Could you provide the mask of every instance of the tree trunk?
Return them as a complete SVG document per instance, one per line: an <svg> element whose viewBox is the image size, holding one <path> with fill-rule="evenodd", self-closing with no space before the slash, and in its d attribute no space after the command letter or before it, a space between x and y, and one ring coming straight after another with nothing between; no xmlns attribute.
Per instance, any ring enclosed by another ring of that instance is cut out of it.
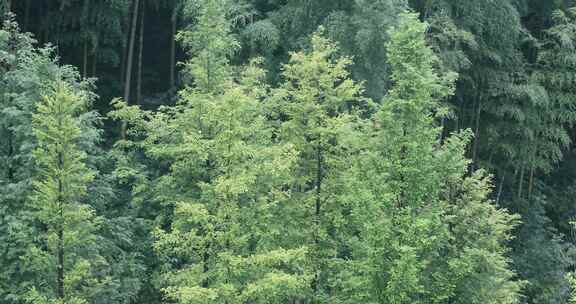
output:
<svg viewBox="0 0 576 304"><path fill-rule="evenodd" d="M501 196L503 189L503 187L505 179L505 175L503 175L501 180L500 183L496 199L496 205L498 205L500 201Z"/></svg>
<svg viewBox="0 0 576 304"><path fill-rule="evenodd" d="M64 227L63 194L63 183L61 177L58 177L58 193L59 219L57 235L58 238L57 243L57 296L64 304L65 300L64 281L65 281L64 266ZM63 169L64 165L64 156L62 151L58 155L58 165L59 169Z"/></svg>
<svg viewBox="0 0 576 304"><path fill-rule="evenodd" d="M8 183L12 183L14 178L14 168L13 164L14 162L13 158L12 158L15 152L14 150L13 135L11 130L7 128L8 138L8 149L7 178Z"/></svg>
<svg viewBox="0 0 576 304"><path fill-rule="evenodd" d="M86 78L87 78L88 74L88 40L86 37L84 41L83 56L83 68L82 66L83 72L83 77Z"/></svg>
<svg viewBox="0 0 576 304"><path fill-rule="evenodd" d="M130 35L128 49L126 67L124 87L124 101L130 105L130 94L132 74L132 68L134 47L136 31L138 15L139 5L139 0L133 0L133 6L132 19L130 31ZM122 122L121 137L124 138L126 137L126 132L127 126L126 122Z"/></svg>
<svg viewBox="0 0 576 304"><path fill-rule="evenodd" d="M474 140L472 158L472 166L474 169L478 168L477 162L478 154L479 130L480 126L481 108L482 97L480 92L479 94L476 107L475 127L474 136Z"/></svg>
<svg viewBox="0 0 576 304"><path fill-rule="evenodd" d="M62 300L66 299L65 298L64 285L64 240L63 231L62 226L58 232L58 250L57 254L58 258L57 271L57 297Z"/></svg>
<svg viewBox="0 0 576 304"><path fill-rule="evenodd" d="M530 169L529 183L528 188L528 199L531 199L531 195L533 190L534 178L534 166L532 165Z"/></svg>
<svg viewBox="0 0 576 304"><path fill-rule="evenodd" d="M321 198L322 176L322 150L319 143L318 145L316 155L316 177L315 186L316 190L315 197L316 195L315 204L315 220L314 218L315 226L315 232L314 241L316 249L314 250L319 251L320 242L319 238L320 234L321 218ZM320 273L320 269L317 269L312 283L312 287L315 294L317 293L319 287Z"/></svg>
<svg viewBox="0 0 576 304"><path fill-rule="evenodd" d="M145 14L146 4L145 0L142 0L142 6L140 28L139 41L139 45L138 64L137 89L136 104L140 104L142 95L142 78L143 56L143 47L145 19Z"/></svg>
<svg viewBox="0 0 576 304"><path fill-rule="evenodd" d="M97 63L98 59L97 54L98 54L98 50L96 47L94 50L92 64L92 75L93 77L97 77Z"/></svg>
<svg viewBox="0 0 576 304"><path fill-rule="evenodd" d="M525 166L523 163L522 166L520 170L520 174L519 181L517 197L520 199L521 197L522 199L523 185L525 170Z"/></svg>
<svg viewBox="0 0 576 304"><path fill-rule="evenodd" d="M176 64L175 60L176 54L175 55L176 49L176 42L177 20L177 15L176 8L175 6L172 18L172 32L171 34L172 36L170 48L170 78L169 89L173 89L175 86L175 64Z"/></svg>
<svg viewBox="0 0 576 304"><path fill-rule="evenodd" d="M128 38L124 40L122 44L122 53L120 65L120 71L121 75L120 80L122 87L123 88L125 84L126 73L127 51L127 45L129 44L129 40L130 38L128 34ZM123 24L123 28L128 28L130 23L129 20L124 20ZM130 18L125 18L128 19Z"/></svg>

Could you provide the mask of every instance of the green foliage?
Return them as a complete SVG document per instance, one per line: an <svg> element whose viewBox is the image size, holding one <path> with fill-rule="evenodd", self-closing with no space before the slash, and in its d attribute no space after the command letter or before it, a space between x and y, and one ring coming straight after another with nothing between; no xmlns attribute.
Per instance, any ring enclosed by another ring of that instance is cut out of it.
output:
<svg viewBox="0 0 576 304"><path fill-rule="evenodd" d="M490 181L482 171L466 177L469 161L465 157L465 149L470 137L468 132L452 135L439 143L441 132L436 119L446 112L440 101L452 93L454 74L439 76L433 67L437 59L425 42L424 35L427 26L418 21L416 14L405 14L397 29L392 32L387 54L392 68L393 85L368 131L363 148L354 168L350 172L350 193L345 196L353 202L352 214L360 236L354 243L354 257L351 268L355 274L345 286L358 286L362 292L350 289L350 303L476 303L518 303L521 284L515 282L506 253L505 241L509 239L516 218L489 203Z"/></svg>
<svg viewBox="0 0 576 304"><path fill-rule="evenodd" d="M163 188L173 190L163 194L162 201L175 207L170 231L156 231L155 248L160 256L180 260L165 275L167 296L183 303L191 302L195 293L205 294L204 299L196 299L202 303L249 300L266 303L267 296L274 303L282 303L287 295L292 295L300 290L306 278L292 265L301 260L304 249L284 250L274 243L264 232L277 226L274 215L287 194L281 188L295 153L289 145L273 145L271 141L271 131L264 118L263 108L257 96L249 93L251 89L240 84L229 83L222 94L205 94L195 90L182 92L182 104L166 126L173 133L167 138L165 129L149 134L149 140L169 140L164 144L158 144L149 150L150 156L170 162L170 174L160 177ZM191 186L187 191L177 190L191 182Z"/></svg>
<svg viewBox="0 0 576 304"><path fill-rule="evenodd" d="M126 28L122 20L128 15L131 1L125 0L87 1L72 0L68 1L57 1L55 9L49 10L42 21L42 25L53 42L64 47L70 47L88 54L76 53L78 65L84 65L82 56L90 55L96 63L108 64L113 67L119 66L123 56L121 51L117 49L118 45L124 45Z"/></svg>
<svg viewBox="0 0 576 304"><path fill-rule="evenodd" d="M382 52L382 47L389 39L388 30L398 22L398 15L409 7L406 0L382 0L374 1L356 0L350 14L346 19L347 23L343 25L339 22L333 23L341 18L341 13L334 13L327 18L326 25L330 33L337 33L343 29L348 31L334 35L334 39L342 43L344 53L355 58L352 70L354 78L363 81L366 87L366 94L376 99L381 99L390 86L390 68L386 56L386 52Z"/></svg>
<svg viewBox="0 0 576 304"><path fill-rule="evenodd" d="M575 16L576 10L572 9L565 13L561 11L555 11L553 17L555 25L545 32L545 38L538 57L538 67L534 75L535 80L546 89L548 97L547 103L541 105L538 110L541 117L539 122L529 122L528 126L536 130L532 131L536 139L534 145L535 152L532 161L537 169L542 169L549 173L553 165L558 163L563 157L563 152L571 145L570 128L576 121L576 117L572 110L576 108L576 92L573 88L574 81L570 75L576 68L576 52L574 44L576 40L576 21Z"/></svg>
<svg viewBox="0 0 576 304"><path fill-rule="evenodd" d="M107 194L114 191L105 171L97 172L104 167L107 154L98 147L101 139L100 118L95 112L87 111L94 97L90 83L78 81L78 72L70 66L60 66L54 56L52 48L35 48L34 41L28 34L21 34L15 22L7 20L0 31L0 53L1 59L0 104L1 114L0 141L2 145L0 149L0 210L1 249L3 253L0 258L3 267L0 273L0 293L3 301L10 303L22 303L24 295L34 286L40 295L47 296L51 291L45 289L44 282L53 280L54 268L43 271L50 265L38 266L39 261L53 261L44 245L50 240L35 236L46 233L45 217L37 208L41 203L30 203L27 199L32 196L33 177L40 175L32 152L37 148L37 139L32 130L32 117L44 95L51 96L57 83L67 87L72 95L80 97L85 108L74 119L79 129L75 143L80 151L87 151L85 163L96 176L89 186L89 192L83 200L99 211L103 211L102 200L113 201ZM133 254L126 252L132 249L119 237L132 238L131 229L137 229L136 222L120 217L113 213L106 213L106 217L99 217L98 232L93 237L98 244L98 250L110 266L97 268L101 276L106 276L105 286L94 295L95 303L126 303L129 299L129 295L138 293L141 267ZM95 248L87 243L87 248Z"/></svg>
<svg viewBox="0 0 576 304"><path fill-rule="evenodd" d="M136 138L143 136L143 140L132 143L142 148L148 157L166 164L168 170L157 178L153 198L173 211L166 226L156 228L154 248L161 262L159 285L167 298L182 303L242 303L249 301L256 303L283 303L288 299L296 297L307 286L308 278L301 266L305 264L306 247L295 244L280 244L275 237L283 227L278 221L282 215L279 209L289 195L283 188L295 158L295 152L290 144L274 144L271 125L267 122L261 100L267 88L260 82L264 74L255 63L245 68L237 81L233 81L227 57L229 22L225 19L213 19L226 8L222 2L212 1L202 8L196 32L182 34L186 37L201 37L211 48L200 48L188 64L195 79L195 85L182 91L179 104L154 114L120 104L115 116L129 120L134 127L129 133Z"/></svg>
<svg viewBox="0 0 576 304"><path fill-rule="evenodd" d="M31 248L35 233L32 223L34 218L25 202L31 193L34 163L32 152L35 146L36 140L32 131L32 115L35 111L37 102L55 81L65 81L80 91L88 84L76 82L76 72L70 67L60 67L54 59L51 48L36 49L33 45L35 41L27 34L21 33L16 23L10 18L4 22L0 32L0 174L0 249L3 253L0 257L1 268L0 275L0 296L2 300L11 303L17 303L30 286L30 280L35 276L31 269L23 267L21 259Z"/></svg>
<svg viewBox="0 0 576 304"><path fill-rule="evenodd" d="M347 137L351 137L350 123L357 119L358 106L366 103L361 97L362 87L352 80L347 69L351 63L350 58L337 56L338 46L323 36L321 30L311 38L312 49L308 52L291 53L290 61L283 68L283 84L273 92L269 105L273 114L279 120L278 139L282 142L293 144L298 154L297 164L289 180L292 191L287 211L294 217L286 224L285 238L297 244L301 244L310 248L309 260L313 277L311 301L315 303L331 303L333 282L340 271L339 265L344 257L342 242L347 219L345 218L346 206L336 199L344 183L339 173L347 167Z"/></svg>
<svg viewBox="0 0 576 304"><path fill-rule="evenodd" d="M95 214L92 208L82 202L82 198L86 195L87 185L94 179L94 173L85 166L86 153L80 150L77 142L81 133L80 122L77 116L86 108L85 99L72 93L65 83L59 81L50 95L45 96L37 106L37 113L33 115L33 130L38 144L33 153L37 169L34 180L34 190L29 203L34 214L34 219L42 227L37 243L22 260L26 268L38 274L28 299L31 303L86 303L106 279L97 276L97 268L106 267L106 262L98 252L96 232L101 221Z"/></svg>
<svg viewBox="0 0 576 304"><path fill-rule="evenodd" d="M186 72L193 78L197 89L209 92L219 91L223 89L223 85L229 81L231 74L229 63L229 59L239 47L238 43L231 33L232 25L228 20L230 7L229 1L225 0L208 0L206 1L191 1L190 5L194 5L197 9L198 18L193 30L180 32L178 38L188 50L193 59L186 62Z"/></svg>
<svg viewBox="0 0 576 304"><path fill-rule="evenodd" d="M13 10L0 30L0 303L263 303L495 303L569 303L575 257L573 232L574 154L571 149L575 116L574 69L576 65L576 21L572 1L512 0L455 1L451 0L173 0L141 0L139 9L132 0L81 1L77 0L0 0L0 15ZM142 24L141 64L133 64L144 88L141 108L115 100L110 116L129 125L126 138L118 141L109 129L117 129L115 122L103 120L91 107L105 114L110 99L124 86L121 74L127 72L126 34L131 23L130 11L138 11L136 33ZM36 47L33 35L20 33L15 18L42 43L52 43L56 46ZM186 56L181 81L176 81L174 63ZM100 76L99 80L82 81L76 69L58 62L75 63L83 76ZM170 74L170 86L181 85L155 97L148 93L165 89ZM421 14L403 13L411 9Z"/></svg>
<svg viewBox="0 0 576 304"><path fill-rule="evenodd" d="M456 94L452 101L457 118L448 125L453 129L472 128L476 136L470 150L476 167L485 167L496 174L498 187L494 196L498 203L521 215L524 222L514 232L517 237L511 243L514 263L521 278L530 281L525 290L528 303L562 303L566 301L566 283L564 279L566 268L573 264L570 245L566 244L548 219L544 209L555 210L554 204L560 204L564 201L541 196L541 183L549 173L555 170L571 142L572 100L560 97L569 93L571 85L567 84L563 75L570 66L559 63L570 56L569 46L562 51L562 43L571 33L569 13L555 13L554 23L549 22L545 12L562 5L555 1L540 2L536 1L482 1L453 3L449 1L414 1L419 10L432 22L431 40L447 68L461 72ZM545 260L551 263L535 262Z"/></svg>

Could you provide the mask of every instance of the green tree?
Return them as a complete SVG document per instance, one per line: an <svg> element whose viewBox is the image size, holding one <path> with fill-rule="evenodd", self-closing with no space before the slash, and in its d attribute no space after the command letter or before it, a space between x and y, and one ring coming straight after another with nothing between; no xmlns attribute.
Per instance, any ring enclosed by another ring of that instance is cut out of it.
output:
<svg viewBox="0 0 576 304"><path fill-rule="evenodd" d="M576 121L576 116L573 110L576 106L576 95L570 75L576 68L576 52L575 48L576 38L576 9L572 8L566 12L558 10L553 13L554 26L544 32L544 38L538 56L537 68L533 76L547 91L547 102L537 109L540 119L536 122L529 122L529 126L533 131L533 155L530 159L530 176L534 176L534 170L538 170L548 174L558 162L563 159L563 155L570 145L571 141L570 134L570 129ZM529 183L529 188L532 188L532 179Z"/></svg>
<svg viewBox="0 0 576 304"><path fill-rule="evenodd" d="M33 41L30 36L21 33L16 23L9 19L4 22L0 31L0 84L0 160L0 253L0 266L0 298L8 303L15 303L26 290L22 283L29 277L30 273L18 266L19 257L23 255L31 244L33 232L30 225L30 217L26 216L24 205L25 197L29 194L31 171L29 166L31 155L31 147L26 145L33 137L30 125L33 99L38 91L38 83L34 81L38 75L38 67L50 60L35 53L32 46ZM39 64L29 64L33 62Z"/></svg>
<svg viewBox="0 0 576 304"><path fill-rule="evenodd" d="M76 71L69 66L60 66L54 57L52 48L34 48L35 40L28 34L21 33L19 27L11 18L4 22L0 32L0 168L1 175L0 180L0 234L2 239L0 243L2 271L0 271L0 292L2 299L9 303L21 301L35 275L29 268L23 267L21 259L29 250L36 234L33 215L26 201L32 191L32 180L34 173L33 151L36 145L36 139L32 130L32 115L36 110L36 104L54 82L65 81L77 91L92 96L87 90L88 83L79 82Z"/></svg>
<svg viewBox="0 0 576 304"><path fill-rule="evenodd" d="M275 119L279 121L278 141L294 144L299 156L296 167L289 181L292 193L287 214L291 214L290 222L286 222L286 240L310 248L309 257L313 278L311 286L312 292L310 300L314 303L329 303L334 293L332 289L340 268L339 264L347 256L342 245L346 223L345 216L347 209L337 198L344 184L340 172L347 167L347 138L351 136L350 124L358 118L359 106L366 107L367 101L361 97L362 87L351 79L348 69L351 63L350 58L337 56L338 46L324 37L322 30L311 37L312 49L308 52L292 53L290 60L283 68L283 84L273 92L269 105Z"/></svg>
<svg viewBox="0 0 576 304"><path fill-rule="evenodd" d="M0 121L0 252L0 261L2 265L0 273L0 298L8 303L21 303L31 287L41 285L45 273L34 267L25 266L23 257L29 256L34 247L42 246L35 235L44 235L46 228L37 217L38 211L29 200L33 191L33 179L37 174L33 153L37 145L37 139L32 129L32 118L43 96L50 95L56 83L64 82L75 96L82 96L87 106L94 100L91 82L81 81L77 70L70 66L60 65L51 47L38 48L30 35L21 33L16 23L10 19L6 21L0 30ZM109 154L101 149L101 120L98 114L87 107L77 117L80 130L77 141L78 149L87 152L85 164L95 175L94 181L89 184L89 192L83 200L103 215L96 237L101 255L109 262L109 267L98 267L99 274L107 277L105 288L99 289L93 303L127 303L140 289L142 267L133 244L138 242L133 233L140 228L130 211L129 205L115 197L117 192L110 173ZM118 206L127 206L124 211Z"/></svg>
<svg viewBox="0 0 576 304"><path fill-rule="evenodd" d="M191 33L183 32L180 39L198 38L203 40L190 42L192 58L186 65L195 82L182 91L179 103L155 113L145 111L120 103L114 117L126 119L131 127L127 133L133 141L120 141L120 145L137 146L151 159L163 164L164 169L154 179L151 197L168 211L158 217L154 248L160 262L158 285L168 299L181 303L283 303L298 296L309 282L305 269L307 248L298 244L283 244L277 241L281 231L282 205L290 194L283 188L296 156L291 144L274 144L271 125L267 121L262 100L267 87L261 83L264 73L253 64L241 69L237 76L229 64L230 49L235 43L228 31L227 2L216 0L201 2L198 23Z"/></svg>
<svg viewBox="0 0 576 304"><path fill-rule="evenodd" d="M223 90L221 86L225 84L230 80L231 74L230 57L239 49L239 44L236 39L232 36L232 24L229 19L233 2L226 0L208 1L189 1L186 5L188 11L196 11L197 17L196 23L192 30L179 32L178 38L183 45L188 51L191 58L185 64L186 74L191 76L197 89L206 92L215 92Z"/></svg>
<svg viewBox="0 0 576 304"><path fill-rule="evenodd" d="M441 102L453 92L454 74L439 75L435 68L439 61L425 41L426 24L419 22L416 14L404 14L397 28L392 32L387 54L392 70L392 87L370 124L366 126L359 155L349 173L350 187L346 197L354 207L352 214L358 230L358 238L352 245L354 257L349 269L352 274L341 290L349 290L351 303L518 303L521 284L513 280L514 274L510 269L505 242L509 239L515 218L492 205L488 198L491 185L485 173L478 171L470 176L466 175L470 161L464 155L470 136L469 130L442 139L442 130L438 122L447 112L447 107Z"/></svg>
<svg viewBox="0 0 576 304"><path fill-rule="evenodd" d="M278 210L288 194L281 190L295 156L290 145L276 145L271 142L272 134L266 122L262 105L257 97L244 92L253 88L232 84L223 87L226 93L213 95L192 91L182 93L182 111L167 123L168 130L178 130L168 138L177 140L164 144L158 144L150 151L154 156L170 163L170 173L161 178L162 186L171 192L164 191L162 201L174 207L174 211L169 230L157 230L155 247L159 255L166 261L176 259L178 263L168 263L164 273L167 286L164 290L168 297L183 303L243 303L248 300L257 303L281 303L298 294L306 286L307 278L297 267L303 264L306 249L292 246L285 249L279 246L274 238L274 229L279 229L276 220L282 215ZM163 133L151 133L150 139L156 139ZM184 185L193 186L182 192Z"/></svg>
<svg viewBox="0 0 576 304"><path fill-rule="evenodd" d="M563 38L559 40L557 35L543 31L553 23L548 16L552 10L563 6L561 1L501 1L497 3L491 1L457 2L436 0L432 1L413 1L413 4L432 25L429 37L434 44L437 52L447 67L460 73L456 94L450 99L456 115L445 125L450 129L472 128L475 135L470 151L474 168L485 168L495 173L497 188L493 196L498 203L521 215L524 222L514 231L515 237L511 244L516 271L521 278L530 281L525 290L528 301L547 303L557 303L566 298L565 273L571 263L570 247L552 226L545 210L558 210L552 198L557 195L543 196L544 180L553 180L546 177L557 165L570 142L568 130L571 124L570 101L562 101L557 97L568 92L565 88L558 90L563 68L555 70L553 62L569 54L558 41L568 41L565 34L570 32L568 18L564 18L564 25L555 27L556 34L564 31ZM535 262L544 259L549 263Z"/></svg>
<svg viewBox="0 0 576 304"><path fill-rule="evenodd" d="M87 185L94 179L94 174L84 163L87 154L77 147L81 131L79 116L86 108L85 97L75 95L66 83L58 82L52 94L45 96L37 106L37 113L33 115L33 130L38 143L33 154L37 169L34 180L34 190L30 200L35 219L43 228L38 238L38 243L23 260L26 267L37 273L34 285L28 300L34 303L86 303L105 278L98 278L97 269L106 266L106 262L98 253L96 232L100 220L89 205L82 203L82 198L86 195Z"/></svg>

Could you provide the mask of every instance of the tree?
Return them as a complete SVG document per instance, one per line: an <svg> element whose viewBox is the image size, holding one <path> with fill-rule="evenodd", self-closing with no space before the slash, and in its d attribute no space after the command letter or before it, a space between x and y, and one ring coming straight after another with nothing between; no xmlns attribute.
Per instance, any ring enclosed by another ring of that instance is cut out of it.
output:
<svg viewBox="0 0 576 304"><path fill-rule="evenodd" d="M298 162L290 180L292 192L288 213L295 217L287 225L285 235L294 242L310 248L309 260L313 277L311 286L312 292L309 300L315 303L328 303L333 295L332 286L339 270L339 264L346 254L341 246L345 221L346 206L336 199L344 182L339 173L347 167L347 155L346 137L351 136L349 128L351 122L358 118L359 109L366 106L366 101L361 97L362 87L351 79L347 69L351 63L350 58L337 56L338 47L323 35L321 30L311 37L312 49L308 52L291 53L290 61L283 68L283 84L273 92L270 105L274 118L279 121L278 137L279 141L293 144L298 152Z"/></svg>
<svg viewBox="0 0 576 304"><path fill-rule="evenodd" d="M192 30L179 32L178 39L188 51L191 58L185 64L185 71L186 75L191 76L197 89L206 92L221 92L222 86L230 80L231 74L230 57L239 49L239 44L232 34L232 25L229 19L230 16L231 2L226 0L211 1L203 1L201 4L194 1L187 2L187 11L197 10L197 17L196 23Z"/></svg>
<svg viewBox="0 0 576 304"><path fill-rule="evenodd" d="M21 258L29 252L33 245L34 236L36 232L33 224L34 217L29 206L26 202L32 191L32 179L34 174L33 151L36 145L36 141L32 128L32 115L35 111L37 102L45 93L45 89L57 81L64 81L79 91L83 91L89 84L78 82L77 72L69 66L59 66L53 55L53 48L34 48L35 40L28 34L21 33L17 25L10 16L4 23L0 31L0 174L0 235L2 235L0 245L0 262L3 266L0 272L0 297L9 303L18 303L27 291L35 274L31 269L22 266Z"/></svg>
<svg viewBox="0 0 576 304"><path fill-rule="evenodd" d="M529 125L534 129L533 143L534 149L533 155L530 159L531 163L529 189L533 188L533 181L534 171L538 170L549 173L554 165L563 159L563 155L570 145L571 141L570 134L570 129L576 121L576 116L572 111L576 106L576 93L572 87L572 81L567 76L576 69L576 52L574 48L576 41L576 9L572 8L565 13L559 10L554 12L553 17L555 25L544 32L544 39L538 57L537 67L533 76L547 91L547 102L538 108L540 120Z"/></svg>
<svg viewBox="0 0 576 304"><path fill-rule="evenodd" d="M157 219L159 225L155 231L155 251L161 262L159 285L167 298L180 303L283 303L298 296L308 283L305 267L306 247L278 242L278 233L268 233L282 228L279 223L281 206L289 194L283 187L296 156L291 144L274 144L271 125L267 122L262 100L267 88L261 83L264 73L254 65L247 66L235 78L228 63L229 49L236 44L227 30L230 25L226 18L227 2L215 0L200 3L200 14L194 32L181 34L182 39L197 38L190 45L194 56L186 65L195 82L181 92L181 100L176 106L168 107L157 113L148 112L120 103L114 117L127 119L132 127L127 134L133 136L133 141L119 143L138 146L149 157L164 165L164 169L155 180L151 197L169 211L165 216Z"/></svg>
<svg viewBox="0 0 576 304"><path fill-rule="evenodd" d="M475 139L470 151L474 164L472 168L486 168L495 174L498 185L493 196L499 205L506 207L522 216L523 222L514 232L516 237L511 243L514 264L520 277L531 282L524 290L530 301L557 303L565 297L565 270L572 262L570 246L560 241L563 237L552 227L545 210L556 210L554 201L542 195L542 184L546 177L557 165L570 141L567 131L570 124L569 103L558 102L556 89L547 82L563 73L554 74L553 69L543 67L549 65L553 57L544 54L558 54L560 49L550 34L546 34L545 29L552 23L548 16L554 7L562 7L561 1L503 1L499 2L483 1L453 3L449 1L414 1L414 5L432 24L430 37L439 55L449 69L456 70L461 74L456 93L451 101L456 114L446 125L451 129L473 128ZM546 257L550 264L535 263L539 256Z"/></svg>
<svg viewBox="0 0 576 304"><path fill-rule="evenodd" d="M35 219L44 229L40 230L39 242L24 259L24 265L41 275L36 276L33 288L29 295L29 301L36 303L85 303L90 300L91 293L98 289L104 278L98 278L97 269L106 266L106 262L98 252L96 233L100 220L90 206L82 203L82 198L86 195L87 185L94 179L94 174L84 163L87 154L78 148L78 141L81 131L79 115L87 107L82 96L74 95L68 85L62 82L58 82L52 94L44 97L37 107L37 113L33 115L33 128L38 144L34 152L34 158L38 169L34 179L34 190L30 200Z"/></svg>
<svg viewBox="0 0 576 304"><path fill-rule="evenodd" d="M126 61L124 85L124 100L130 104L131 91L132 79L132 68L134 53L134 47L136 36L136 31L138 16L140 9L139 0L133 0L132 3L132 13L130 31ZM127 126L122 122L121 131L121 137L125 138L126 134L126 130Z"/></svg>
<svg viewBox="0 0 576 304"><path fill-rule="evenodd" d="M171 189L170 193L163 193L165 203L175 207L169 230L157 230L155 247L159 255L167 261L176 259L177 263L167 263L164 275L167 286L164 290L167 296L181 303L243 303L248 300L257 303L282 303L300 293L305 286L306 278L298 269L304 262L305 248L281 247L273 237L277 234L266 235L279 224L275 223L282 214L277 210L288 194L281 189L295 154L289 145L275 145L271 143L270 127L266 125L263 108L257 97L243 92L252 88L237 85L224 86L225 93L213 95L192 91L183 93L184 110L167 124L169 130L179 130L170 139L183 138L170 143L157 145L152 152L157 157L170 162L170 173L162 178L164 189ZM186 191L178 190L191 182L193 186ZM150 138L159 138L157 133Z"/></svg>
<svg viewBox="0 0 576 304"><path fill-rule="evenodd" d="M358 156L349 172L349 192L345 197L354 207L352 213L359 237L352 242L353 258L348 271L352 274L341 289L349 291L350 303L518 303L521 283L514 281L505 245L514 226L515 217L493 206L488 198L491 186L489 179L482 170L467 176L469 161L464 155L470 136L469 130L442 139L438 121L448 110L441 102L453 92L454 74L439 75L435 68L438 59L425 41L426 24L420 22L416 14L403 14L399 25L390 35L391 39L387 47L387 55L392 71L392 86L370 124L365 129Z"/></svg>

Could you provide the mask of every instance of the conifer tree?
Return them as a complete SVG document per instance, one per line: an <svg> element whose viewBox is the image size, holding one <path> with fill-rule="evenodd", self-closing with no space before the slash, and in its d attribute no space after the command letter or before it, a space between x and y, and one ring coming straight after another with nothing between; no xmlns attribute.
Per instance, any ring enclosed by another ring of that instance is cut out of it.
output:
<svg viewBox="0 0 576 304"><path fill-rule="evenodd" d="M66 83L58 82L51 94L44 97L37 107L37 113L33 115L33 128L38 144L33 154L37 169L34 180L34 190L30 200L35 219L41 227L38 242L23 260L25 267L37 273L28 300L34 303L87 303L104 279L97 276L97 270L106 265L106 261L100 256L97 247L96 230L100 221L91 207L83 203L82 199L86 194L88 184L93 180L94 174L84 163L87 154L78 147L81 129L78 115L85 110L86 104L82 96L75 95Z"/></svg>
<svg viewBox="0 0 576 304"><path fill-rule="evenodd" d="M34 46L35 40L28 34L21 33L16 23L9 18L0 30L0 122L0 218L0 260L0 298L8 303L21 303L32 286L40 286L46 273L24 263L23 257L30 256L33 247L42 246L37 241L36 235L45 233L45 226L39 221L34 204L29 203L29 199L32 195L36 164L32 153L37 145L37 139L33 131L32 115L37 112L37 105L56 83L64 82L76 96L82 96L88 106L95 97L91 91L92 87L89 82L81 81L77 70L69 66L60 65L51 47L38 48ZM86 108L77 118L81 131L77 140L78 148L83 151L87 151L86 165L96 174L94 182L90 183L90 191L84 201L101 211L107 211L97 236L100 251L108 262L109 267L99 267L100 275L108 277L105 288L99 288L95 303L109 303L113 301L125 303L138 292L140 279L138 273L142 267L126 241L128 235L138 228L135 220L126 220L132 224L128 229L122 217L103 206L102 200L107 200L106 204L112 204L114 200L108 174L96 170L106 167L107 153L100 148L101 131L98 127L101 119L97 113Z"/></svg>
<svg viewBox="0 0 576 304"><path fill-rule="evenodd" d="M32 129L32 115L36 110L36 104L48 88L56 81L65 81L78 90L85 92L86 83L78 83L76 71L68 66L59 66L53 57L53 48L34 48L35 40L28 34L21 33L17 24L9 16L0 30L0 122L0 229L0 261L2 265L0 273L0 297L9 303L17 303L28 290L30 283L37 275L32 269L24 266L21 260L30 250L34 240L34 216L26 199L31 196L34 166L32 151L37 143Z"/></svg>
<svg viewBox="0 0 576 304"><path fill-rule="evenodd" d="M575 214L574 151L576 23L573 0L103 0L0 0L0 18L9 17L0 29L0 303L236 303L345 304L368 303L517 303L559 304L570 303L576 245L571 221ZM118 137L103 131L118 128L89 109L99 99L98 111L106 112L109 97L126 93L125 102L132 102L142 88L142 105L131 106L118 101L112 117L123 119L126 136L109 149ZM48 106L74 105L78 109L64 116L72 128L52 128ZM73 170L57 170L59 158L53 156L62 137L74 145L63 154ZM81 191L58 191L56 175ZM190 58L181 64L183 81L175 78L182 49ZM419 17L399 14L409 7L421 13ZM22 33L15 21L34 34ZM494 206L508 207L518 217ZM373 106L364 96L379 100ZM56 192L71 199L57 200ZM38 48L34 37L47 46Z"/></svg>
<svg viewBox="0 0 576 304"><path fill-rule="evenodd" d="M342 290L349 290L351 303L518 303L519 283L513 281L514 274L510 271L504 243L509 237L514 218L490 204L488 197L491 183L482 171L466 176L469 161L465 157L465 149L470 137L468 131L453 135L443 141L437 119L446 113L446 107L440 102L453 92L454 74L440 76L434 68L437 58L425 41L426 24L420 22L415 14L404 14L397 28L391 34L391 40L387 47L393 84L362 140L366 142L351 172L349 191L345 196L355 206L353 213L359 235L355 243L351 272L360 271L346 282Z"/></svg>
<svg viewBox="0 0 576 304"><path fill-rule="evenodd" d="M192 59L186 63L195 82L180 93L181 99L176 106L165 108L156 114L120 104L114 116L128 120L132 126L128 133L134 136L131 143L143 149L148 157L164 164L166 169L156 178L152 198L173 212L158 220L161 225L155 231L155 250L161 261L159 286L168 299L181 303L282 303L298 297L309 281L304 269L307 248L298 244L282 243L277 240L281 232L281 206L289 195L283 186L295 159L295 152L290 144L275 144L271 127L266 119L262 100L267 89L261 82L264 74L255 64L243 68L242 73L233 79L232 68L228 63L231 49L236 43L228 31L227 1L214 0L201 2L198 23L191 33L182 33L181 37L191 48ZM189 42L190 37L203 40Z"/></svg>
<svg viewBox="0 0 576 304"><path fill-rule="evenodd" d="M193 30L180 32L178 38L186 49L191 57L185 64L187 75L192 76L196 88L206 92L216 92L222 89L220 86L227 82L231 76L230 57L238 50L239 46L238 41L232 37L232 25L229 19L232 1L224 0L209 1L189 1L187 4L187 11L197 10L197 19Z"/></svg>
<svg viewBox="0 0 576 304"><path fill-rule="evenodd" d="M243 303L248 300L257 303L281 303L298 294L306 284L307 279L297 266L303 265L305 248L280 248L274 237L273 229L280 229L275 222L282 214L277 210L287 194L281 189L295 154L289 145L275 145L271 143L271 130L266 125L262 105L256 96L244 93L253 89L239 85L230 84L223 87L226 93L213 95L192 91L182 93L183 110L167 123L169 130L178 130L169 137L177 141L158 144L150 151L153 155L170 163L170 173L161 178L162 186L171 192L164 191L162 200L174 208L174 213L169 230L157 230L155 247L159 255L165 259L176 259L178 263L168 263L163 271L167 286L164 291L168 297L182 303ZM162 133L151 133L151 139L158 139Z"/></svg>
<svg viewBox="0 0 576 304"><path fill-rule="evenodd" d="M365 106L365 100L361 97L362 87L351 79L347 69L351 63L350 57L337 57L337 45L325 38L321 30L311 37L312 49L308 52L299 52L291 54L290 61L283 68L284 83L272 93L270 106L278 121L282 121L279 127L279 140L293 144L298 152L297 166L292 175L290 181L293 190L288 212L294 216L291 223L286 223L286 233L293 242L308 246L310 250L309 256L312 279L310 300L314 303L329 303L333 294L331 290L339 272L339 264L345 256L344 250L341 245L346 221L345 216L346 208L336 199L343 182L339 173L346 168L348 152L346 142L351 135L350 123L358 118L358 105Z"/></svg>

